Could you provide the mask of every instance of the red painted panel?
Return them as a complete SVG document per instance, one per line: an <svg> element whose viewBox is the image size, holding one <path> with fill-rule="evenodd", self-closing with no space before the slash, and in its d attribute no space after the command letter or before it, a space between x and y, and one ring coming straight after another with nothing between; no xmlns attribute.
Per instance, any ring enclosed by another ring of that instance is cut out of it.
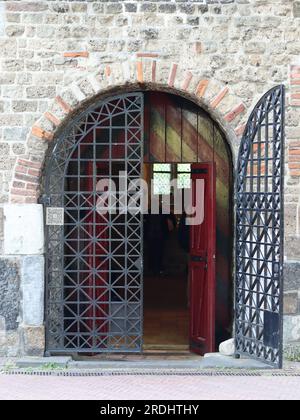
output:
<svg viewBox="0 0 300 420"><path fill-rule="evenodd" d="M196 203L196 180L204 180L204 218L203 223L191 227L190 277L190 350L201 355L215 351L215 317L216 275L215 266L216 244L216 186L215 163L204 163L202 164L192 164L192 171L193 207Z"/></svg>

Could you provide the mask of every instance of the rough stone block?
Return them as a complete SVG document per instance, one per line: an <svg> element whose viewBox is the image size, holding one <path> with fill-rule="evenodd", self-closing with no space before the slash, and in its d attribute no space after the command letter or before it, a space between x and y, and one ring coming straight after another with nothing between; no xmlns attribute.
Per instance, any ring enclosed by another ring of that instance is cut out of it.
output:
<svg viewBox="0 0 300 420"><path fill-rule="evenodd" d="M0 208L0 240L3 240L4 238L4 222L3 218L4 220L3 214L4 216L3 208Z"/></svg>
<svg viewBox="0 0 300 420"><path fill-rule="evenodd" d="M4 253L7 255L39 255L43 253L44 239L43 212L42 205L36 204L6 204L4 207Z"/></svg>
<svg viewBox="0 0 300 420"><path fill-rule="evenodd" d="M23 351L25 355L32 356L42 356L44 355L45 347L45 331L44 327L27 327L27 326L23 328L23 339L24 347Z"/></svg>
<svg viewBox="0 0 300 420"><path fill-rule="evenodd" d="M294 17L296 18L300 18L300 3L299 1L295 1L297 2L294 2L293 9Z"/></svg>
<svg viewBox="0 0 300 420"><path fill-rule="evenodd" d="M1 3L0 6L0 36L3 36L5 33L5 3Z"/></svg>
<svg viewBox="0 0 300 420"><path fill-rule="evenodd" d="M8 357L16 357L20 355L21 349L21 344L19 331L10 331L6 333L6 338L5 347L6 345L5 355Z"/></svg>
<svg viewBox="0 0 300 420"><path fill-rule="evenodd" d="M287 343L293 342L300 341L300 314L299 316L285 315L284 318L284 342Z"/></svg>
<svg viewBox="0 0 300 420"><path fill-rule="evenodd" d="M294 262L286 262L284 266L284 289L285 291L289 291L300 290L300 263Z"/></svg>
<svg viewBox="0 0 300 420"><path fill-rule="evenodd" d="M23 302L23 323L29 326L39 326L43 325L44 313L44 256L28 256L23 259L22 270L22 281L21 279Z"/></svg>
<svg viewBox="0 0 300 420"><path fill-rule="evenodd" d="M298 362L300 362L300 342L293 342L295 343L290 343L284 346L284 358L289 361Z"/></svg>
<svg viewBox="0 0 300 420"><path fill-rule="evenodd" d="M3 135L3 139L6 141L18 141L25 142L26 138L27 135L29 130L25 128L17 127L14 127L10 128L4 128Z"/></svg>
<svg viewBox="0 0 300 420"><path fill-rule="evenodd" d="M295 314L294 315L298 313L298 292L289 292L284 294L284 313L288 315L293 314Z"/></svg>
<svg viewBox="0 0 300 420"><path fill-rule="evenodd" d="M224 356L234 356L235 352L235 341L232 337L232 339L226 341L220 344L219 349L220 354Z"/></svg>
<svg viewBox="0 0 300 420"><path fill-rule="evenodd" d="M298 235L292 235L294 236L289 236L286 238L285 245L285 255L287 255L290 260L293 260L298 262L300 259L300 255L299 251L300 247L300 236Z"/></svg>
<svg viewBox="0 0 300 420"><path fill-rule="evenodd" d="M287 235L291 235L295 234L297 227L297 203L292 203L294 204L286 204L285 207L285 231Z"/></svg>
<svg viewBox="0 0 300 420"><path fill-rule="evenodd" d="M5 318L4 316L0 316L0 347L3 347L5 345L6 341L6 323Z"/></svg>
<svg viewBox="0 0 300 420"><path fill-rule="evenodd" d="M0 317L2 320L2 325L5 324L5 329L8 331L15 331L18 327L18 321L20 310L20 262L15 258L1 258L0 261Z"/></svg>

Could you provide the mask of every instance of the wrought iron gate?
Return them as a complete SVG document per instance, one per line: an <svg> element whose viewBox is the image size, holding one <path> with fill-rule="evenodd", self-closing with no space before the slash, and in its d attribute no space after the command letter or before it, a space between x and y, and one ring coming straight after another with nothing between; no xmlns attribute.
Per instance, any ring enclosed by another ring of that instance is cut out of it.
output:
<svg viewBox="0 0 300 420"><path fill-rule="evenodd" d="M123 188L141 177L143 156L143 95L139 93L132 93L113 98L101 103L95 108L90 108L75 120L65 131L50 152L50 157L47 169L44 201L47 221L46 232L47 255L46 264L47 279L46 302L47 311L46 328L47 353L64 352L81 353L116 352L140 352L142 344L142 212L133 210L139 206L140 194ZM115 181L117 187L113 199L118 207L116 211L99 212L98 204L106 190L100 182L105 179ZM132 211L126 211L129 201L133 205Z"/></svg>
<svg viewBox="0 0 300 420"><path fill-rule="evenodd" d="M236 212L236 349L237 355L246 355L265 362L275 367L282 367L282 310L283 288L283 205L284 149L284 126L285 90L284 86L278 86L267 93L256 106L248 122L241 144L238 161L236 192L237 207Z"/></svg>

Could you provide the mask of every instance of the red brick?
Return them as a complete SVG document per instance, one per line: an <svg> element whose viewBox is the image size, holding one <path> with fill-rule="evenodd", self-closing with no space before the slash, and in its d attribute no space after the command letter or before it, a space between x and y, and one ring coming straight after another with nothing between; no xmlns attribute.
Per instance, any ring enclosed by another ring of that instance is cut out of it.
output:
<svg viewBox="0 0 300 420"><path fill-rule="evenodd" d="M29 204L33 204L37 203L37 197L38 199L37 195L36 197L31 196L33 197L26 197L25 199L25 203Z"/></svg>
<svg viewBox="0 0 300 420"><path fill-rule="evenodd" d="M229 113L225 116L225 120L228 122L230 122L234 121L235 118L246 110L246 109L244 105L245 104L241 104L236 107Z"/></svg>
<svg viewBox="0 0 300 420"><path fill-rule="evenodd" d="M136 54L137 58L158 58L159 56L159 54L155 53L150 53L144 52L146 53L140 52Z"/></svg>
<svg viewBox="0 0 300 420"><path fill-rule="evenodd" d="M21 196L25 196L23 197L29 196L33 196L33 192L31 191L27 191L23 189L19 189L13 188L11 189L11 193L12 195Z"/></svg>
<svg viewBox="0 0 300 420"><path fill-rule="evenodd" d="M200 97L202 97L204 96L206 91L209 84L209 81L207 80L201 80L198 85L196 89L196 95Z"/></svg>
<svg viewBox="0 0 300 420"><path fill-rule="evenodd" d="M298 163L289 163L289 169L295 169L299 170L298 169L300 170L300 162Z"/></svg>
<svg viewBox="0 0 300 420"><path fill-rule="evenodd" d="M292 141L291 143L290 141L289 147L290 149L295 148L300 148L300 141Z"/></svg>
<svg viewBox="0 0 300 420"><path fill-rule="evenodd" d="M20 1L16 2L10 2L6 4L6 10L12 12L23 12L21 11L30 12L39 12L44 11L48 9L48 5L44 2L36 2L38 1L33 2Z"/></svg>
<svg viewBox="0 0 300 420"><path fill-rule="evenodd" d="M15 179L17 180L26 181L31 183L35 183L39 181L39 178L37 177L26 175L24 175L16 173L15 175Z"/></svg>
<svg viewBox="0 0 300 420"><path fill-rule="evenodd" d="M54 136L51 132L44 130L37 126L33 126L32 129L32 134L36 137L50 141L53 140Z"/></svg>
<svg viewBox="0 0 300 420"><path fill-rule="evenodd" d="M18 173L27 174L28 168L27 168L23 166L16 166L15 172L16 171Z"/></svg>
<svg viewBox="0 0 300 420"><path fill-rule="evenodd" d="M63 55L68 58L68 57L73 58L81 57L88 58L89 56L89 52L87 51L82 51L80 52L65 52Z"/></svg>
<svg viewBox="0 0 300 420"><path fill-rule="evenodd" d="M253 152L254 154L258 154L260 150L261 156L262 157L266 156L265 155L265 146L264 144L258 145L260 144L254 144L253 147Z"/></svg>
<svg viewBox="0 0 300 420"><path fill-rule="evenodd" d="M26 184L24 182L18 181L14 181L13 183L13 187L16 188L20 188L18 189L22 188L26 188L25 187Z"/></svg>
<svg viewBox="0 0 300 420"><path fill-rule="evenodd" d="M151 66L151 78L152 82L156 82L156 74L157 62L154 60L153 59Z"/></svg>
<svg viewBox="0 0 300 420"><path fill-rule="evenodd" d="M138 82L143 83L144 79L143 72L143 65L142 61L137 61L136 64L137 78Z"/></svg>
<svg viewBox="0 0 300 420"><path fill-rule="evenodd" d="M239 136L242 136L244 133L246 128L246 124L243 124L239 126L235 129L235 133Z"/></svg>
<svg viewBox="0 0 300 420"><path fill-rule="evenodd" d="M72 107L59 96L58 95L55 99L58 104L62 110L66 113L70 113L72 111Z"/></svg>
<svg viewBox="0 0 300 420"><path fill-rule="evenodd" d="M21 204L25 203L25 197L21 196L16 196L12 195L11 197L11 201L12 203Z"/></svg>
<svg viewBox="0 0 300 420"><path fill-rule="evenodd" d="M300 101L300 93L293 93L295 94L291 94L291 98L294 99L298 100L299 99Z"/></svg>
<svg viewBox="0 0 300 420"><path fill-rule="evenodd" d="M291 149L293 150L289 150L289 155L291 156L296 155L300 156L300 149Z"/></svg>
<svg viewBox="0 0 300 420"><path fill-rule="evenodd" d="M255 175L255 176L259 174L264 175L265 173L265 169L266 167L263 163L260 167L260 169L258 165L253 165L252 170L253 175ZM247 172L248 172L248 175L252 174L251 173L251 169L249 168Z"/></svg>
<svg viewBox="0 0 300 420"><path fill-rule="evenodd" d="M112 72L111 73L111 68L108 64L105 68L105 73L106 77L110 77L110 76Z"/></svg>
<svg viewBox="0 0 300 420"><path fill-rule="evenodd" d="M28 171L28 175L39 177L41 173L40 172L39 170L33 169L29 169Z"/></svg>
<svg viewBox="0 0 300 420"><path fill-rule="evenodd" d="M28 167L30 168L41 169L42 165L40 162L34 162L32 161L19 158L18 160L18 164L22 166Z"/></svg>
<svg viewBox="0 0 300 420"><path fill-rule="evenodd" d="M193 77L193 74L189 71L187 71L185 75L184 82L183 80L182 86L182 90L187 90L189 88L191 81Z"/></svg>
<svg viewBox="0 0 300 420"><path fill-rule="evenodd" d="M39 186L38 184L31 183L27 183L26 188L28 190L37 191Z"/></svg>
<svg viewBox="0 0 300 420"><path fill-rule="evenodd" d="M300 177L300 170L290 170L290 175L293 177Z"/></svg>
<svg viewBox="0 0 300 420"><path fill-rule="evenodd" d="M51 122L56 126L59 126L61 124L61 120L51 113L50 112L46 112L44 115L46 119L47 119Z"/></svg>
<svg viewBox="0 0 300 420"><path fill-rule="evenodd" d="M173 63L171 68L168 81L168 85L171 87L174 87L175 80L178 67L178 64Z"/></svg>
<svg viewBox="0 0 300 420"><path fill-rule="evenodd" d="M229 87L224 87L226 88L223 88L211 103L211 107L215 110L222 101L225 97L229 91Z"/></svg>

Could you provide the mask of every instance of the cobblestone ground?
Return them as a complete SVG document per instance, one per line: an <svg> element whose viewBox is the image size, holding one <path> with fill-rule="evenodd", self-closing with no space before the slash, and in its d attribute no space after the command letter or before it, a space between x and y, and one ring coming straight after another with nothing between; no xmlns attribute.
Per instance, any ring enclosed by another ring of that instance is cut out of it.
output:
<svg viewBox="0 0 300 420"><path fill-rule="evenodd" d="M0 400L7 400L33 400L37 399L60 400L82 400L86 399L97 400L111 400L116 399L120 400L133 399L139 400L143 399L158 400L170 399L175 400L184 399L215 400L213 399L232 400L300 400L300 377L214 377L192 376L118 376L112 377L108 376L98 377L47 377L0 375Z"/></svg>

